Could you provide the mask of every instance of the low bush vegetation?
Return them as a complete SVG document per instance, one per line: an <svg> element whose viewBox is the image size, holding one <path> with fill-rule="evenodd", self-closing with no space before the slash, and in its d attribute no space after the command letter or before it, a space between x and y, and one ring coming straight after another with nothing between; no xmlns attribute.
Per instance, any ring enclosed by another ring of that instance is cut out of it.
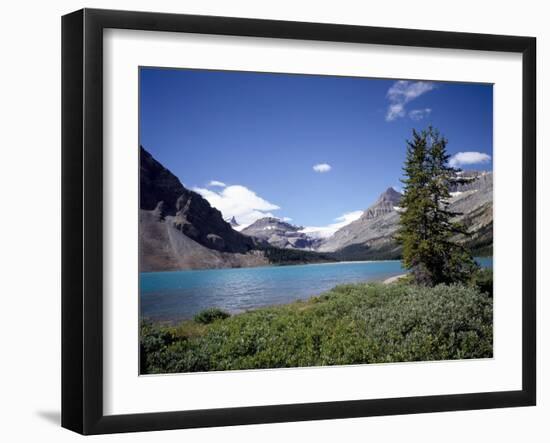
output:
<svg viewBox="0 0 550 443"><path fill-rule="evenodd" d="M192 321L186 321L176 326L163 326L144 322L141 327L141 373L163 373L334 365L478 358L492 357L492 320L493 316L492 299L489 292L480 288L488 286L481 275L476 283L460 285L419 286L400 282L388 285L376 283L343 285L310 300L276 307L264 308L225 318L200 314Z"/></svg>
<svg viewBox="0 0 550 443"><path fill-rule="evenodd" d="M484 268L480 268L472 275L471 280L471 285L481 292L493 297L493 273L492 269Z"/></svg>
<svg viewBox="0 0 550 443"><path fill-rule="evenodd" d="M226 312L218 308L209 308L200 312L194 316L194 321L198 323L205 324L209 324L217 320L222 320L229 317L231 315Z"/></svg>

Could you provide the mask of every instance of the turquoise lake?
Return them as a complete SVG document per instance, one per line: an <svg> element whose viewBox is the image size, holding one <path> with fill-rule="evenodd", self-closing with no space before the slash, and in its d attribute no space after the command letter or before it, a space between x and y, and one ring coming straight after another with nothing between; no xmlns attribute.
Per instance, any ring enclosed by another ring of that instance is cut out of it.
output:
<svg viewBox="0 0 550 443"><path fill-rule="evenodd" d="M191 318L198 312L209 307L217 307L232 313L236 313L260 307L289 303L301 299L303 300L326 291L339 284L381 280L404 273L400 261L372 261L368 262L348 262L286 266L271 266L263 267L140 273L140 311L143 318L162 321L176 321ZM483 267L492 267L492 257L476 258Z"/></svg>

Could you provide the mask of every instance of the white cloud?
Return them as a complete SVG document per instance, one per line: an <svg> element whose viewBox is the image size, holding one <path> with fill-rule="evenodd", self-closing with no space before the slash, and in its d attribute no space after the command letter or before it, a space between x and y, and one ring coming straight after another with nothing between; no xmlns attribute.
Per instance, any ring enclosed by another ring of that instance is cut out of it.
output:
<svg viewBox="0 0 550 443"><path fill-rule="evenodd" d="M401 80L394 83L389 89L387 94L388 98L392 101L399 101L406 103L433 89L434 87L433 83L429 82L421 81L414 82L403 80Z"/></svg>
<svg viewBox="0 0 550 443"><path fill-rule="evenodd" d="M386 120L389 121L395 120L396 118L405 116L405 109L403 104L397 103L399 104L392 104L388 106L388 110L386 116Z"/></svg>
<svg viewBox="0 0 550 443"><path fill-rule="evenodd" d="M272 217L274 216L270 211L278 210L280 207L260 197L253 191L244 186L238 185L230 185L219 191L196 187L192 189L205 198L212 206L221 211L224 219L229 219L233 216L241 226L245 227L257 220L264 217Z"/></svg>
<svg viewBox="0 0 550 443"><path fill-rule="evenodd" d="M329 172L332 168L329 164L325 163L321 163L313 166L313 170L316 172L321 173Z"/></svg>
<svg viewBox="0 0 550 443"><path fill-rule="evenodd" d="M491 156L487 154L479 152L473 151L469 151L467 152L460 152L452 156L449 161L449 165L452 167L459 167L465 165L469 165L487 163L491 160Z"/></svg>
<svg viewBox="0 0 550 443"><path fill-rule="evenodd" d="M281 220L285 222L291 222L292 220L292 218L288 217L282 217Z"/></svg>
<svg viewBox="0 0 550 443"><path fill-rule="evenodd" d="M333 223L326 226L316 227L306 227L300 231L307 234L312 237L321 238L325 238L329 237L335 233L339 229L360 218L364 211L359 210L346 213L338 217L333 220L337 223Z"/></svg>
<svg viewBox="0 0 550 443"><path fill-rule="evenodd" d="M426 108L424 109L419 109L411 110L409 113L409 117L413 120L417 121L421 120L426 117L431 113L431 108Z"/></svg>
<svg viewBox="0 0 550 443"><path fill-rule="evenodd" d="M387 97L390 103L386 115L386 121L392 121L400 117L404 117L406 113L405 105L415 99L427 92L431 91L435 87L433 83L422 81L413 82L409 81L401 80L394 83L387 92Z"/></svg>
<svg viewBox="0 0 550 443"><path fill-rule="evenodd" d="M208 183L209 188L210 187L220 187L225 188L227 185L223 182L215 180L213 180Z"/></svg>

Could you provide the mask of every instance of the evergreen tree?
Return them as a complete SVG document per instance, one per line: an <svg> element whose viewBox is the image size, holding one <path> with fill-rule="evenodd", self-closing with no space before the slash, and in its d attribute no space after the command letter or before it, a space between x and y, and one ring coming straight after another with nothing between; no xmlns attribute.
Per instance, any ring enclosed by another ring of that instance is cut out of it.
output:
<svg viewBox="0 0 550 443"><path fill-rule="evenodd" d="M420 284L432 285L443 283L465 282L470 278L471 274L477 267L469 251L461 244L452 239L458 233L466 234L464 227L453 219L458 214L448 210L450 197L449 186L455 179L457 170L448 165L449 156L446 152L447 140L431 127L419 133L414 130L412 140L407 141L407 156L404 168L404 195L400 204L403 208L400 219L400 226L396 238L403 247L403 263L405 268L410 269L415 281Z"/></svg>

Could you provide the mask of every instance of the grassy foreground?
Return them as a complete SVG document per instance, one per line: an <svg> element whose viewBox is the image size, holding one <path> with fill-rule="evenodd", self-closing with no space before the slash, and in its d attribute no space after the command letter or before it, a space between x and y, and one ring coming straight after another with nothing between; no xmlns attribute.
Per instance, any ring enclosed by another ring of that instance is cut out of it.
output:
<svg viewBox="0 0 550 443"><path fill-rule="evenodd" d="M177 326L165 326L142 322L140 337L141 374L294 367L413 361L422 361L492 357L493 329L492 325L493 313L492 295L485 280L469 285L441 285L430 288L401 283L385 285L378 283L354 284L338 286L320 296L286 305L260 309L228 317L214 309L197 315L194 320L185 321Z"/></svg>

